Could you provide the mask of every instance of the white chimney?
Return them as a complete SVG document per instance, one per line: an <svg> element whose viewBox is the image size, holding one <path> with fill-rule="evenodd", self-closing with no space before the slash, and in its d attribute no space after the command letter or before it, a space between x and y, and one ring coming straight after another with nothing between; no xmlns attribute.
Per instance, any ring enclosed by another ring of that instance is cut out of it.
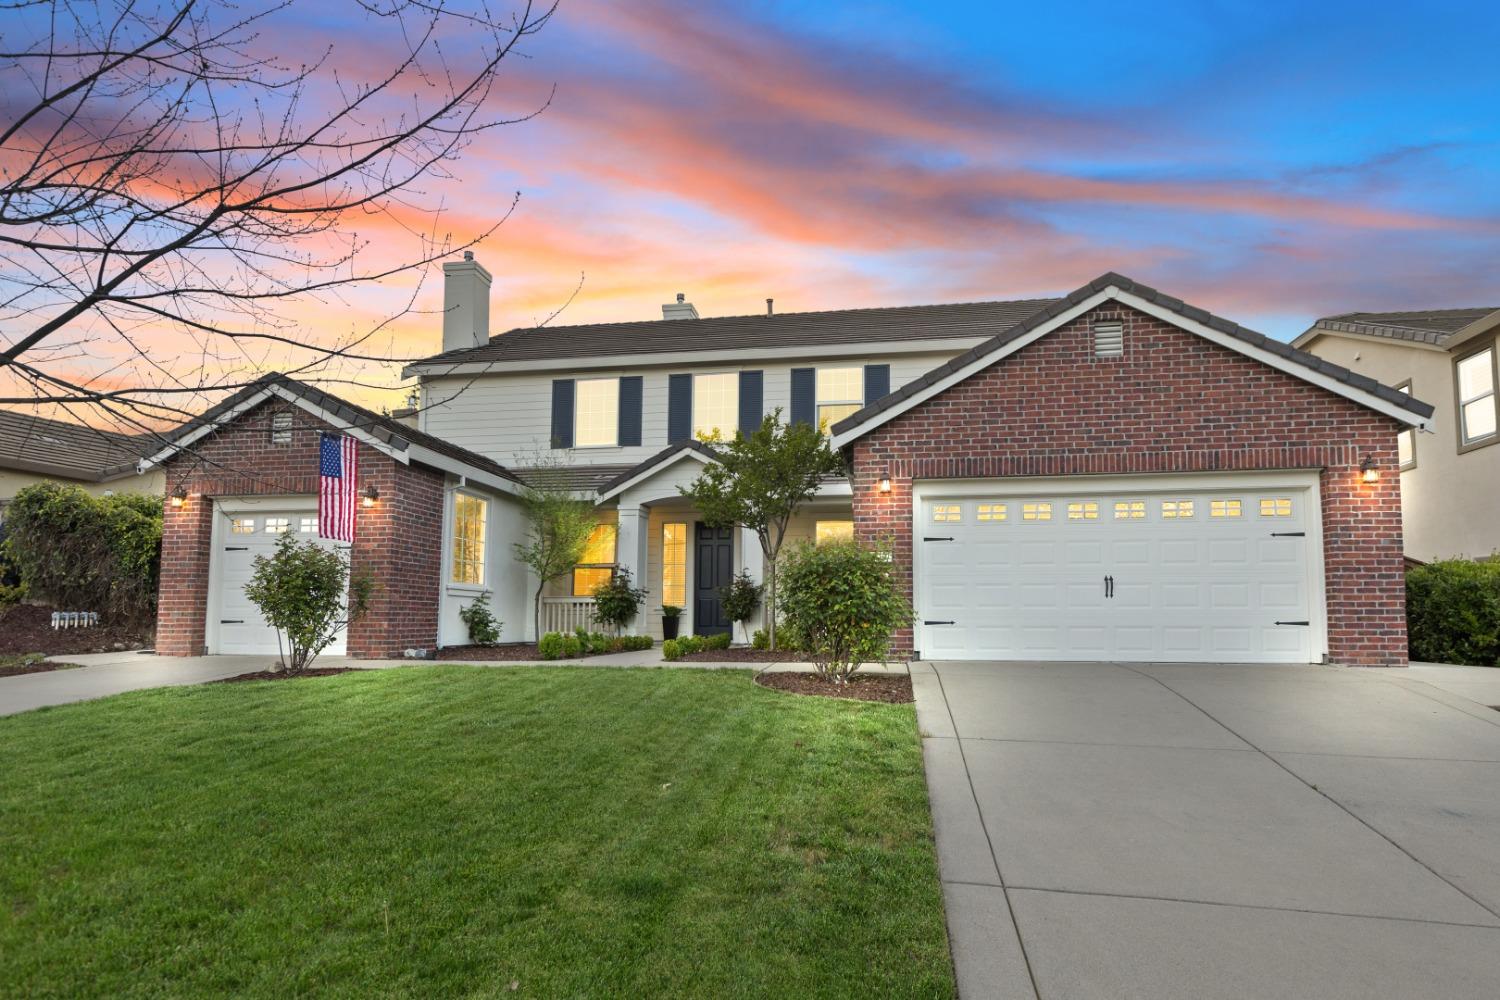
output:
<svg viewBox="0 0 1500 1000"><path fill-rule="evenodd" d="M465 251L461 262L450 262L443 265L445 283L442 348L444 352L486 345L489 338L489 293L492 280L491 274L475 260L472 251Z"/></svg>
<svg viewBox="0 0 1500 1000"><path fill-rule="evenodd" d="M676 296L676 302L662 305L663 320L675 320L698 319L699 315L694 305L685 301L685 294L679 292Z"/></svg>

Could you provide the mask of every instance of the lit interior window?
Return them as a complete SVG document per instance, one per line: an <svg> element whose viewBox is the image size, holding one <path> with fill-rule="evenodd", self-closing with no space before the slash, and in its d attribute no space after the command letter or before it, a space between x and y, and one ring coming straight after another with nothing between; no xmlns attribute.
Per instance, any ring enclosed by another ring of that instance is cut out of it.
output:
<svg viewBox="0 0 1500 1000"><path fill-rule="evenodd" d="M1241 516L1241 501L1237 499L1215 499L1210 501L1210 516L1214 518L1237 518Z"/></svg>
<svg viewBox="0 0 1500 1000"><path fill-rule="evenodd" d="M1194 514L1194 502L1188 498L1181 500L1162 500L1161 505L1161 515L1163 519L1170 519L1191 518Z"/></svg>
<svg viewBox="0 0 1500 1000"><path fill-rule="evenodd" d="M1007 518L1007 503L979 503L977 507L977 520L981 522L1004 522Z"/></svg>
<svg viewBox="0 0 1500 1000"><path fill-rule="evenodd" d="M1259 502L1260 515L1264 517L1288 517L1292 515L1291 499L1284 498L1262 498Z"/></svg>
<svg viewBox="0 0 1500 1000"><path fill-rule="evenodd" d="M957 504L935 504L932 508L932 521L938 523L956 523L962 520L961 506Z"/></svg>
<svg viewBox="0 0 1500 1000"><path fill-rule="evenodd" d="M681 608L686 606L685 586L687 553L687 525L683 523L668 523L663 526L663 575L662 604Z"/></svg>
<svg viewBox="0 0 1500 1000"><path fill-rule="evenodd" d="M854 525L852 520L818 520L815 524L815 543L820 546L826 542L849 541L854 538Z"/></svg>
<svg viewBox="0 0 1500 1000"><path fill-rule="evenodd" d="M575 420L574 443L577 447L615 446L618 440L619 382L617 378L579 380L576 384L575 397Z"/></svg>
<svg viewBox="0 0 1500 1000"><path fill-rule="evenodd" d="M1052 512L1052 506L1050 502L1024 502L1022 506L1022 521L1051 521Z"/></svg>
<svg viewBox="0 0 1500 1000"><path fill-rule="evenodd" d="M236 518L231 520L231 530L233 534L250 534L254 533L256 525L255 519L251 518Z"/></svg>
<svg viewBox="0 0 1500 1000"><path fill-rule="evenodd" d="M725 438L732 437L738 425L738 373L730 372L694 376L693 389L693 412L694 434L699 437L711 436L716 433Z"/></svg>
<svg viewBox="0 0 1500 1000"><path fill-rule="evenodd" d="M590 535L580 562L573 571L573 596L585 597L591 596L597 587L611 578L616 556L616 524L597 524Z"/></svg>
<svg viewBox="0 0 1500 1000"><path fill-rule="evenodd" d="M1067 515L1069 520L1098 520L1098 503L1091 501L1087 502L1068 502L1067 507Z"/></svg>
<svg viewBox="0 0 1500 1000"><path fill-rule="evenodd" d="M485 543L487 502L479 497L458 493L454 497L454 517L452 547L452 583L482 585L485 577Z"/></svg>
<svg viewBox="0 0 1500 1000"><path fill-rule="evenodd" d="M1132 500L1130 501L1115 501L1114 506L1114 519L1121 520L1145 519L1146 514L1146 504L1144 500Z"/></svg>
<svg viewBox="0 0 1500 1000"><path fill-rule="evenodd" d="M287 533L290 522L288 518L282 517L267 517L264 529L266 533L275 534Z"/></svg>
<svg viewBox="0 0 1500 1000"><path fill-rule="evenodd" d="M863 369L859 367L821 368L816 371L817 414L819 427L826 435L832 425L862 408L863 404Z"/></svg>

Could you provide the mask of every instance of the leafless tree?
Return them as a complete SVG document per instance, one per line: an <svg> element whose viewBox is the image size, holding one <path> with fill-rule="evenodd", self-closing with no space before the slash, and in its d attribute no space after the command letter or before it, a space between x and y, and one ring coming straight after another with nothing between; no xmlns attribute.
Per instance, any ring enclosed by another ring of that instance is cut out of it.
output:
<svg viewBox="0 0 1500 1000"><path fill-rule="evenodd" d="M498 14L483 0L158 0L0 0L0 404L39 402L85 409L86 422L139 432L177 421L217 394L246 385L271 364L301 379L351 383L372 362L396 360L380 337L394 319L411 311L423 275L435 261L484 240L505 220L513 200L465 234L445 234L436 187L453 176L453 163L478 136L538 114L546 99L511 114L497 108L500 66L549 21L556 7L527 3ZM347 332L311 330L295 321L299 311L351 302L365 288L406 275L415 289L392 311ZM113 372L76 374L81 359L120 358ZM347 36L327 42L316 25L347 24Z"/></svg>

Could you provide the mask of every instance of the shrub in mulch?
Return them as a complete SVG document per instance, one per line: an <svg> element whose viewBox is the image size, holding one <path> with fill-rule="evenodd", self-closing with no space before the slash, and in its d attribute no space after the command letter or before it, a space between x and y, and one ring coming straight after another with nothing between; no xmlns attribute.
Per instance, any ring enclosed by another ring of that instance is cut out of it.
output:
<svg viewBox="0 0 1500 1000"><path fill-rule="evenodd" d="M41 653L30 653L13 656L0 656L0 678L66 669L76 668L82 665L74 663L47 661Z"/></svg>
<svg viewBox="0 0 1500 1000"><path fill-rule="evenodd" d="M121 651L149 647L151 640L150 634L129 625L102 623L92 627L54 630L51 626L52 608L28 604L18 604L0 613L0 655L9 654L41 653L52 655Z"/></svg>
<svg viewBox="0 0 1500 1000"><path fill-rule="evenodd" d="M280 671L267 670L250 672L219 680L215 683L231 683L266 680L292 680L304 678L329 676L352 672L360 672L365 668L345 667L334 667L332 668L310 668L296 674Z"/></svg>
<svg viewBox="0 0 1500 1000"><path fill-rule="evenodd" d="M768 688L797 694L899 704L906 704L914 701L910 675L854 675L843 685L837 685L812 673L791 672L759 673L755 678L755 683Z"/></svg>

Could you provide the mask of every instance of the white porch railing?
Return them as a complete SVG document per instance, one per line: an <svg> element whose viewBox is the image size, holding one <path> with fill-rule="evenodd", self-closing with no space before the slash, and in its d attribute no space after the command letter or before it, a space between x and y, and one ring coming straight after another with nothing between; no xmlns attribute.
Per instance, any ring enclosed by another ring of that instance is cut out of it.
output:
<svg viewBox="0 0 1500 1000"><path fill-rule="evenodd" d="M564 598L543 598L541 602L541 626L543 633L552 632L570 633L581 627L591 631L597 630L599 626L593 621L594 599L590 597L568 597Z"/></svg>

